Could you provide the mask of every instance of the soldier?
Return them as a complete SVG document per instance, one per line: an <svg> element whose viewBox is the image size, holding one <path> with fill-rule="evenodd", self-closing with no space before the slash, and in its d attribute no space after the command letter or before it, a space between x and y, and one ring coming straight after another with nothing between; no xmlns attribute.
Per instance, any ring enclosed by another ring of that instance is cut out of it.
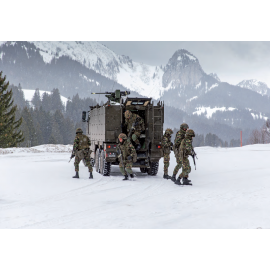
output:
<svg viewBox="0 0 270 270"><path fill-rule="evenodd" d="M75 167L75 171L76 173L74 177L72 178L79 178L79 164L82 159L84 159L86 162L86 167L87 165L90 173L89 179L93 179L93 177L92 170L93 172L90 156L89 150L90 151L89 146L90 148L91 143L88 137L87 136L82 134L83 132L81 128L77 128L76 131L76 136L74 141L73 148L72 157L76 156L75 157L74 165Z"/></svg>
<svg viewBox="0 0 270 270"><path fill-rule="evenodd" d="M118 156L119 162L120 160L119 167L121 172L124 176L125 178L122 180L128 180L128 173L129 173L131 178L134 178L134 175L132 169L132 165L134 161L135 163L137 159L137 155L134 147L132 144L127 138L126 134L122 133L118 135L119 143L117 147L118 148L119 158Z"/></svg>
<svg viewBox="0 0 270 270"><path fill-rule="evenodd" d="M188 178L190 171L191 173L191 168L188 157L190 155L194 155L194 150L192 144L192 138L196 136L195 135L194 130L190 129L186 132L186 135L184 139L182 141L180 147L180 158L182 162L182 172L178 178L175 182L175 184L181 185L180 180L183 176L182 183L182 185L193 185L189 182L191 182Z"/></svg>
<svg viewBox="0 0 270 270"><path fill-rule="evenodd" d="M177 164L174 169L173 174L173 175L171 178L171 180L175 182L176 180L176 176L179 170L182 166L182 162L180 158L180 148L179 150L182 140L185 138L186 132L189 127L186 123L182 123L180 126L180 129L176 134L174 142L174 151L177 163ZM181 179L179 175L177 181Z"/></svg>
<svg viewBox="0 0 270 270"><path fill-rule="evenodd" d="M163 177L164 179L168 179L172 178L168 175L168 170L170 158L170 154L173 144L171 141L171 134L173 134L173 133L172 129L168 128L167 128L161 142L162 147L164 156L164 173Z"/></svg>
<svg viewBox="0 0 270 270"><path fill-rule="evenodd" d="M124 115L125 115L125 121L124 125L128 126L127 127L127 131L130 137L131 133L132 135L131 139L135 142L136 146L136 151L139 151L141 147L140 143L138 139L140 137L141 133L141 132L145 130L144 121L140 116L136 114L131 112L132 111L127 110Z"/></svg>

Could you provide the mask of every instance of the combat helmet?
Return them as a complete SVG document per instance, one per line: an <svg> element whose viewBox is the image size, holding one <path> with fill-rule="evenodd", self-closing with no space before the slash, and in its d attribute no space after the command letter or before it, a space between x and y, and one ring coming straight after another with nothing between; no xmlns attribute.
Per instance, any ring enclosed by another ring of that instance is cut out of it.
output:
<svg viewBox="0 0 270 270"><path fill-rule="evenodd" d="M168 127L165 131L165 135L166 133L170 135L173 134L173 130L169 128Z"/></svg>
<svg viewBox="0 0 270 270"><path fill-rule="evenodd" d="M79 133L83 133L82 129L81 128L77 128L76 130L76 134Z"/></svg>
<svg viewBox="0 0 270 270"><path fill-rule="evenodd" d="M195 137L195 134L193 130L192 129L188 129L190 130L187 130L186 135L187 136L191 137Z"/></svg>
<svg viewBox="0 0 270 270"><path fill-rule="evenodd" d="M183 123L180 125L180 129L188 129L189 128L188 124L184 123Z"/></svg>
<svg viewBox="0 0 270 270"><path fill-rule="evenodd" d="M127 140L127 138L126 134L122 133L120 133L118 137L118 139L122 138L123 140Z"/></svg>
<svg viewBox="0 0 270 270"><path fill-rule="evenodd" d="M127 119L131 118L132 114L131 111L127 110L127 112L126 110L124 116L125 114L125 118L129 118Z"/></svg>

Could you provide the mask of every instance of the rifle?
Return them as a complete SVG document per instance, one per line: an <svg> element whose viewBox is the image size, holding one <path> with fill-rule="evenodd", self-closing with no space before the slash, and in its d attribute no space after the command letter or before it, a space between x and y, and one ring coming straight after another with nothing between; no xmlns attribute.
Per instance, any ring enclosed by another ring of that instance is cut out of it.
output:
<svg viewBox="0 0 270 270"><path fill-rule="evenodd" d="M196 170L196 166L195 157L198 159L196 152L195 153L194 149L192 149L191 156L192 156L195 167L195 171Z"/></svg>
<svg viewBox="0 0 270 270"><path fill-rule="evenodd" d="M75 157L75 155L73 151L72 152L72 153L70 157L70 159L68 163L72 160L71 159Z"/></svg>
<svg viewBox="0 0 270 270"><path fill-rule="evenodd" d="M124 164L121 150L120 146L118 146L117 151L119 155L118 154L118 159L120 159L120 163L122 164L123 168L125 167Z"/></svg>
<svg viewBox="0 0 270 270"><path fill-rule="evenodd" d="M132 123L132 125L130 129L127 137L128 137L130 140L131 136L132 133L135 128L135 123L136 122Z"/></svg>

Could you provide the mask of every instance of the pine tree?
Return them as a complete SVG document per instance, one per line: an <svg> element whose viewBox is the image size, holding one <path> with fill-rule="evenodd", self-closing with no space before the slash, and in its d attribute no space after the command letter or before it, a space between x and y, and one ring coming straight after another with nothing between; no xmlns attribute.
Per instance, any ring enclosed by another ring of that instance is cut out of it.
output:
<svg viewBox="0 0 270 270"><path fill-rule="evenodd" d="M16 115L17 106L12 104L15 102L12 98L12 89L8 90L9 82L5 83L6 76L2 77L2 70L0 73L0 148L15 147L24 140L23 135L20 129L20 126L22 122L22 118L16 120Z"/></svg>
<svg viewBox="0 0 270 270"><path fill-rule="evenodd" d="M27 137L28 142L26 146L34 146L38 145L38 143L36 131L34 126L33 117L32 119L33 110L26 107L22 110L22 117L25 122L28 129L29 135L28 139Z"/></svg>
<svg viewBox="0 0 270 270"><path fill-rule="evenodd" d="M41 99L39 90L38 87L35 91L34 95L31 101L32 103L35 107L35 108L39 108L41 105Z"/></svg>

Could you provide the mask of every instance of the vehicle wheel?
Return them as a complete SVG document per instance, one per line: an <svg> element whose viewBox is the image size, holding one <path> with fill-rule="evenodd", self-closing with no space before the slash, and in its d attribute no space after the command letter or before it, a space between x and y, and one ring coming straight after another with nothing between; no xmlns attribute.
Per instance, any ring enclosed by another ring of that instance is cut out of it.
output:
<svg viewBox="0 0 270 270"><path fill-rule="evenodd" d="M147 173L147 168L140 168L140 171L143 173Z"/></svg>
<svg viewBox="0 0 270 270"><path fill-rule="evenodd" d="M159 163L160 162L151 162L150 164L150 168L147 169L148 176L149 175L155 176L158 172L159 164Z"/></svg>
<svg viewBox="0 0 270 270"><path fill-rule="evenodd" d="M96 172L100 173L98 172L100 172L99 163L100 156L100 152L99 148L98 148L95 153L95 166Z"/></svg>
<svg viewBox="0 0 270 270"><path fill-rule="evenodd" d="M105 157L105 153L103 150L102 153L100 155L100 173L104 176L110 176L111 168L111 164L110 162L106 162Z"/></svg>

